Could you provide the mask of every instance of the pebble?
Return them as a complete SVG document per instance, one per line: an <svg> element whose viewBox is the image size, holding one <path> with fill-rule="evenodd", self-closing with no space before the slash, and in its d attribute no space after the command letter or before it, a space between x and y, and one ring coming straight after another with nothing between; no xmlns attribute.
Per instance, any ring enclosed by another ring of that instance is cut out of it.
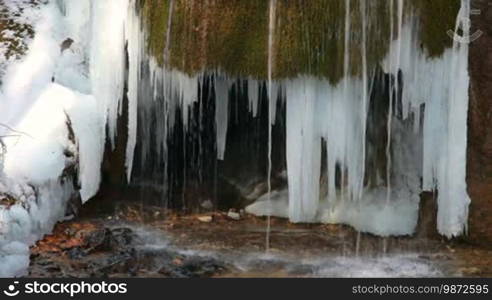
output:
<svg viewBox="0 0 492 300"><path fill-rule="evenodd" d="M240 214L236 212L232 211L230 211L227 213L227 217L233 220L240 220L241 218Z"/></svg>
<svg viewBox="0 0 492 300"><path fill-rule="evenodd" d="M212 216L201 216L197 218L199 219L198 220L201 222L208 223L212 222L213 219Z"/></svg>

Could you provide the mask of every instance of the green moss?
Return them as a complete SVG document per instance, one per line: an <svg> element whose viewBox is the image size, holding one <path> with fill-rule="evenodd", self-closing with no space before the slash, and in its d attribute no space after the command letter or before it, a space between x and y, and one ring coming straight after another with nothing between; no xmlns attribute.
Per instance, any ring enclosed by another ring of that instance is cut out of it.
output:
<svg viewBox="0 0 492 300"><path fill-rule="evenodd" d="M451 47L453 40L448 36L447 31L455 29L456 20L460 7L460 0L419 0L414 2L417 14L420 18L421 22L420 32L422 47L426 49L429 56L434 57L442 55L445 49Z"/></svg>
<svg viewBox="0 0 492 300"><path fill-rule="evenodd" d="M159 64L164 64L164 58L165 38L167 31L169 12L169 1L153 0L145 0L144 8L142 11L148 32L148 36L147 45L148 49L156 58Z"/></svg>
<svg viewBox="0 0 492 300"><path fill-rule="evenodd" d="M24 54L27 50L26 40L34 36L34 32L33 28L29 25L16 22L12 17L11 14L3 4L3 0L0 0L0 7L4 6L0 10L0 43L4 44L7 50L5 54L5 58L9 59L12 57L18 58Z"/></svg>
<svg viewBox="0 0 492 300"><path fill-rule="evenodd" d="M142 10L148 35L148 50L163 65L170 4L173 1L173 10L168 64L172 67L193 74L204 69L221 70L231 75L267 78L269 0L142 0ZM336 84L343 76L345 12L345 1L337 0L311 0L307 1L277 0L276 27L274 45L274 78L290 78L304 73L324 77ZM360 74L362 62L362 29L366 29L367 41L367 60L370 67L378 64L387 53L390 42L391 18L393 18L395 35L397 26L396 0L392 17L388 0L365 0L367 24L363 24L359 0L351 0L350 20L351 26L349 53L352 76ZM415 15L419 17L421 45L431 57L441 55L446 48L451 46L452 41L446 34L446 30L454 28L455 19L459 9L459 0L407 0L404 10L405 18Z"/></svg>

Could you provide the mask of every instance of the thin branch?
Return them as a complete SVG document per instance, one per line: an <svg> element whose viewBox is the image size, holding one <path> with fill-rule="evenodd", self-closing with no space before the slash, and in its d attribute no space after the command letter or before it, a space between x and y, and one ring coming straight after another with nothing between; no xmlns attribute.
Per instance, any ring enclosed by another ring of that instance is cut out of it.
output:
<svg viewBox="0 0 492 300"><path fill-rule="evenodd" d="M21 135L23 135L33 138L32 136L25 132L19 131L5 124L1 123L0 122L0 127L3 127L9 130L10 131L17 133Z"/></svg>

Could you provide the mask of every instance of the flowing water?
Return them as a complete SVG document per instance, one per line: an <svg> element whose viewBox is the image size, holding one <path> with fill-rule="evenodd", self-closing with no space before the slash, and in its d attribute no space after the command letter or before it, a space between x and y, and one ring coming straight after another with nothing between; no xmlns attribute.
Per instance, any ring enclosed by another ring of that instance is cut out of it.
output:
<svg viewBox="0 0 492 300"><path fill-rule="evenodd" d="M272 153L272 129L273 123L272 114L273 116L272 110L276 110L276 105L270 103L276 103L276 99L273 99L273 72L274 64L273 57L275 32L276 12L276 0L270 0L269 15L268 53L268 97L269 101L268 122L268 159L267 182L268 204L271 207L271 193L272 159L271 157ZM270 248L270 221L271 213L268 211L267 222L266 247L266 251L268 252Z"/></svg>

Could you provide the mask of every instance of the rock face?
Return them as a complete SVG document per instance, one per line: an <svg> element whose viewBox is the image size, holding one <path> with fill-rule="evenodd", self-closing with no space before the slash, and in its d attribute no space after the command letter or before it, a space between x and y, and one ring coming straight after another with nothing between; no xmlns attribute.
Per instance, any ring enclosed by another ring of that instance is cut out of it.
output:
<svg viewBox="0 0 492 300"><path fill-rule="evenodd" d="M492 103L491 99L492 95L492 6L489 0L473 0L471 8L480 10L480 14L472 16L472 27L471 32L482 31L482 36L470 44L469 64L471 81L470 88L470 96L468 120L468 157L467 174L468 190L472 200L470 209L469 226L470 239L474 242L492 246L492 129Z"/></svg>

